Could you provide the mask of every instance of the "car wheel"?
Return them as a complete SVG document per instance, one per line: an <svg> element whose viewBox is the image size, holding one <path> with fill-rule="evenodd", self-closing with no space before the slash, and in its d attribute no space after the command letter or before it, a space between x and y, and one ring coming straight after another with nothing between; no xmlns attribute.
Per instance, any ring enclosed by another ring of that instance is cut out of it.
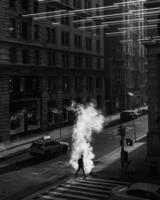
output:
<svg viewBox="0 0 160 200"><path fill-rule="evenodd" d="M63 153L66 153L68 149L67 145L66 147L65 145L62 150Z"/></svg>

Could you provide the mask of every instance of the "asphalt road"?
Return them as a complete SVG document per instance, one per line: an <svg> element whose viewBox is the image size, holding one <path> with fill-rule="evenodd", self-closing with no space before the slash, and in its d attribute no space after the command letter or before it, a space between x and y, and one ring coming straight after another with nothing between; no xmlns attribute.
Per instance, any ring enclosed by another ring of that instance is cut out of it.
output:
<svg viewBox="0 0 160 200"><path fill-rule="evenodd" d="M63 181L63 179L74 175L74 171L69 164L70 152L64 155L57 155L49 160L37 159L31 156L30 156L28 152L20 155L1 163L0 170L0 200L7 199L22 199L22 197L26 196L51 184L58 182L59 180ZM95 155L95 160L102 156L111 152L115 150L121 146L119 145L120 137L117 133L117 126L102 130L104 131L98 134L94 134L93 137L92 142ZM137 139L143 136L141 130L145 130L146 134L148 129L147 124L147 115L135 120L135 127ZM134 139L134 132L133 121L129 121L131 122L125 123L126 127L127 137ZM64 141L71 143L71 138L68 138Z"/></svg>

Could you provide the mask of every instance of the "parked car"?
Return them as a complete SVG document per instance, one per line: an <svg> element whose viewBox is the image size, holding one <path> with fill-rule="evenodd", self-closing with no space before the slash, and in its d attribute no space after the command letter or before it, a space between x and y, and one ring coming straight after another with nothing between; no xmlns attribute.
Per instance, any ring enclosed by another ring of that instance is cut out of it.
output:
<svg viewBox="0 0 160 200"><path fill-rule="evenodd" d="M38 140L33 142L30 147L30 154L33 156L44 156L49 157L54 154L59 153L66 153L69 149L69 144L65 142L58 141L53 139L49 136L46 136Z"/></svg>
<svg viewBox="0 0 160 200"><path fill-rule="evenodd" d="M112 194L110 195L109 200L160 200L160 186L158 185L147 183L135 183L128 187L126 186L121 186L117 187L112 190Z"/></svg>
<svg viewBox="0 0 160 200"><path fill-rule="evenodd" d="M139 117L140 114L135 110L125 110L120 113L120 117L122 121L123 122L128 121L133 119L137 119L135 118Z"/></svg>

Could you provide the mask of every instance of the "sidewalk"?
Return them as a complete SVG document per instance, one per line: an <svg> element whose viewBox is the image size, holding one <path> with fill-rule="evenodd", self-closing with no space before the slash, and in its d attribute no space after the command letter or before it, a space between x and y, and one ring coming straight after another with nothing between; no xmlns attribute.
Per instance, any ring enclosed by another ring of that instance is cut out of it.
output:
<svg viewBox="0 0 160 200"><path fill-rule="evenodd" d="M4 160L15 155L16 154L20 154L28 150L29 147L32 142L44 136L45 135L49 135L53 138L57 140L66 139L64 138L70 137L73 131L73 126L66 126L68 127L64 127L49 131L45 132L42 132L33 136L32 135L30 136L19 139L17 139L9 143L5 144L1 143L0 146L0 161L3 160ZM120 118L120 114L118 113L116 114L105 117L104 127L108 125L118 121Z"/></svg>
<svg viewBox="0 0 160 200"><path fill-rule="evenodd" d="M147 153L146 136L135 143L134 144L133 146L129 147L125 147L125 150L127 150L129 154L129 160L131 159L132 161L127 171L121 171L120 151L120 148L113 152L102 157L96 161L96 167L94 172L95 172L97 177L103 178L112 177L119 178L123 178L126 180L133 182L139 182L137 181L144 182L151 182L156 184L160 184L160 179L159 175L152 175L150 172L149 167L150 167L148 162L147 161Z"/></svg>

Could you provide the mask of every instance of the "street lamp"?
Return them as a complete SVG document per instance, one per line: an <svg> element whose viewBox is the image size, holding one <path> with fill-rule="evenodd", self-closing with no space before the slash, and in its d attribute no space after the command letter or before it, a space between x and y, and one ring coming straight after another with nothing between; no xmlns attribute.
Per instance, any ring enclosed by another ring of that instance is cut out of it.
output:
<svg viewBox="0 0 160 200"><path fill-rule="evenodd" d="M136 132L135 121L134 108L132 105L133 109L132 116L133 125L134 133L135 143L137 138L136 136ZM134 93L128 92L128 94L130 97L134 97L136 95L132 94Z"/></svg>

